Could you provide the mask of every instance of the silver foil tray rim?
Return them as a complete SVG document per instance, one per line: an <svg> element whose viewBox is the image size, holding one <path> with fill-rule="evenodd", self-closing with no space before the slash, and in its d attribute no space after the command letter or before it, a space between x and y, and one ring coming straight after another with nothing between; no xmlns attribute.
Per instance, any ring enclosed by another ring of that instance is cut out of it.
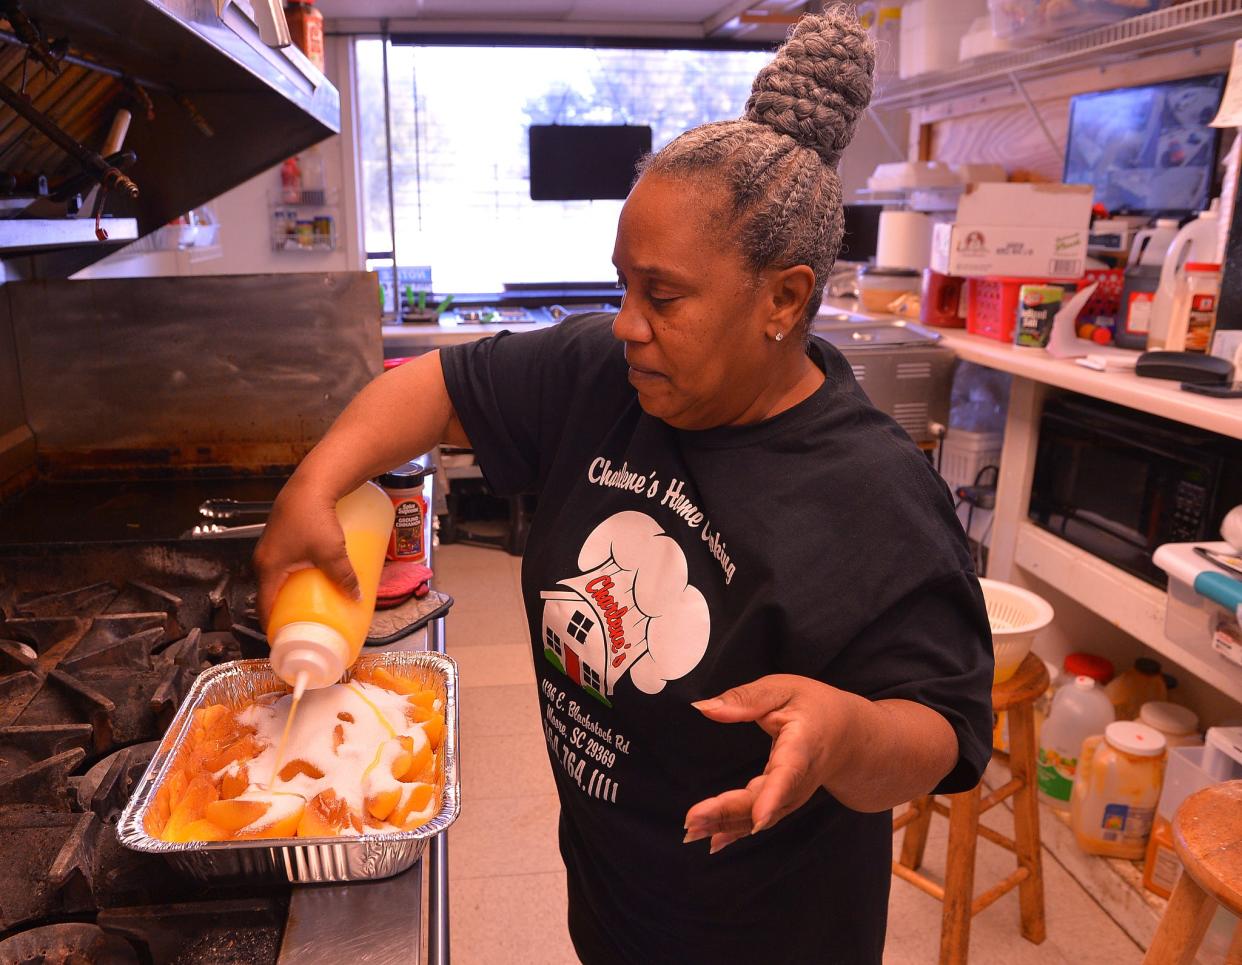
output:
<svg viewBox="0 0 1242 965"><path fill-rule="evenodd" d="M449 828L460 812L458 674L455 660L444 654L428 651L393 651L361 656L356 667L382 667L407 677L434 677L443 682L445 694L445 732L440 746L444 779L441 806L431 820L414 830L370 833L324 838L280 838L214 842L166 842L147 833L144 822L155 793L184 746L194 711L209 703L225 702L235 706L275 690L287 691L289 687L274 674L267 659L235 661L210 668L197 678L125 808L117 825L118 841L132 850L163 854L188 873L201 880L261 876L299 882L359 881L387 877L409 868L419 857L428 840Z"/></svg>

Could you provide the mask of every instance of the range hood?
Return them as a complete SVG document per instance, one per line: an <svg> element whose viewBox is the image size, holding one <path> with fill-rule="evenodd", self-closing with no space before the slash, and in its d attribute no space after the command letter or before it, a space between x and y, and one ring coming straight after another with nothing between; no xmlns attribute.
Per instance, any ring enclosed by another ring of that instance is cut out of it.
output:
<svg viewBox="0 0 1242 965"><path fill-rule="evenodd" d="M248 0L207 0L0 0L0 147L0 258L10 277L63 278L340 130L339 93L296 47L272 48L264 43ZM96 240L94 216L101 180L109 182L102 209L109 240ZM121 111L132 119L118 151L115 124ZM47 132L49 119L61 133Z"/></svg>

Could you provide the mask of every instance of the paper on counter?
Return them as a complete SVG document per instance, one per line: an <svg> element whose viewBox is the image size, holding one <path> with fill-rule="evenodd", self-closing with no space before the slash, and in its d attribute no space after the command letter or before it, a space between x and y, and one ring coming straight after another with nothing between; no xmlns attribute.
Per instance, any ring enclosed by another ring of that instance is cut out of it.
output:
<svg viewBox="0 0 1242 965"><path fill-rule="evenodd" d="M1219 128L1242 127L1242 39L1235 41L1230 69L1220 108L1215 119L1211 122L1210 126Z"/></svg>

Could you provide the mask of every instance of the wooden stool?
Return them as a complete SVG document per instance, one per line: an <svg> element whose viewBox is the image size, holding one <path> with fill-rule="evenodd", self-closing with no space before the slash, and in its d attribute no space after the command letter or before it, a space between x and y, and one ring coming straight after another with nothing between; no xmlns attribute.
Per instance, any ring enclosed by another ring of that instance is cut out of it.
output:
<svg viewBox="0 0 1242 965"><path fill-rule="evenodd" d="M971 918L1016 886L1019 890L1021 934L1035 945L1043 942L1046 936L1037 793L1033 703L1050 685L1044 661L1029 653L1013 677L992 687L993 710L1008 712L1011 780L983 798L981 785L967 792L948 795L948 807L928 795L915 799L893 823L895 830L905 827L899 860L893 862L893 873L943 902L940 965L964 965L968 957ZM974 896L976 838L980 835L1014 853L1019 867L1014 872L978 897ZM950 824L944 887L918 873L923 858L932 812L948 816ZM1013 796L1014 840L978 823L980 815L1008 798Z"/></svg>
<svg viewBox="0 0 1242 965"><path fill-rule="evenodd" d="M1242 916L1242 781L1232 781L1203 789L1187 798L1177 810L1173 823L1175 848L1184 868L1143 962L1147 965L1191 965L1219 903L1238 916ZM1239 937L1236 933L1228 962L1238 961L1233 955L1241 951Z"/></svg>

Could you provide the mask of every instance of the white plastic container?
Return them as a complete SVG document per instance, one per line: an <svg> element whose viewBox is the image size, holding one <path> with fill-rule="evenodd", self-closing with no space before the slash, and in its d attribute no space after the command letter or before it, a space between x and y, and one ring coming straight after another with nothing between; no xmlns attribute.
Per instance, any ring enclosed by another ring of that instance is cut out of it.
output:
<svg viewBox="0 0 1242 965"><path fill-rule="evenodd" d="M1159 285L1152 302L1147 349L1165 349L1172 317L1178 282L1187 262L1219 263L1219 227L1218 200L1214 200L1209 210L1200 213L1198 217L1181 228L1171 243L1163 261Z"/></svg>
<svg viewBox="0 0 1242 965"><path fill-rule="evenodd" d="M926 73L950 69L958 65L960 40L969 32L973 19L989 14L986 0L907 0L902 10L899 73L901 78L905 79Z"/></svg>
<svg viewBox="0 0 1242 965"><path fill-rule="evenodd" d="M1042 728L1038 753L1038 780L1040 797L1052 806L1064 809L1069 807L1081 749L1088 738L1102 734L1107 726L1114 721L1114 709L1108 698L1090 677L1078 676L1055 693L1050 713Z"/></svg>
<svg viewBox="0 0 1242 965"><path fill-rule="evenodd" d="M1178 220L1169 218L1159 218L1152 227L1144 228L1135 234L1127 261L1127 268L1136 266L1159 267L1163 265L1165 257L1180 230Z"/></svg>
<svg viewBox="0 0 1242 965"><path fill-rule="evenodd" d="M939 472L951 490L964 486L975 484L979 473L986 465L998 466L1003 444L1003 432L973 431L950 427L941 444L941 452L939 458Z"/></svg>
<svg viewBox="0 0 1242 965"><path fill-rule="evenodd" d="M1188 708L1165 701L1149 701L1140 707L1139 721L1160 732L1165 738L1167 747L1193 746L1201 743L1198 716Z"/></svg>
<svg viewBox="0 0 1242 965"><path fill-rule="evenodd" d="M1087 853L1132 860L1141 859L1145 853L1163 783L1166 749L1163 735L1146 725L1133 721L1119 721L1107 725L1103 736L1089 737L1083 744L1072 794L1071 824L1080 847Z"/></svg>
<svg viewBox="0 0 1242 965"><path fill-rule="evenodd" d="M1207 353L1215 326L1221 279L1219 264L1187 261L1178 280L1165 345L1166 350Z"/></svg>

